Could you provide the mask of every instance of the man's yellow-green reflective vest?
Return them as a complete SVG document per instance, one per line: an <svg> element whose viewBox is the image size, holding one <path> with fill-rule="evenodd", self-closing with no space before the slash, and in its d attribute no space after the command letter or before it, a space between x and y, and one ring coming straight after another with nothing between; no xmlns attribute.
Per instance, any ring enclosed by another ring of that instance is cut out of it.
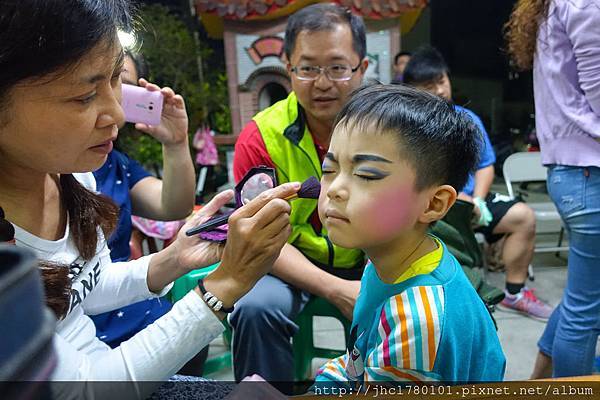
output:
<svg viewBox="0 0 600 400"><path fill-rule="evenodd" d="M293 91L287 98L260 112L253 119L259 128L267 150L275 166L279 183L294 181L303 182L312 175L320 179L322 174L321 163L318 157L312 137L305 123L304 112L297 101L296 95ZM291 213L290 220L293 230L288 242L295 246L310 260L321 267L347 269L363 266L364 256L360 250L352 250L339 247L330 242L324 227L320 232L316 232L310 222L310 218L317 206L317 200L311 199L298 199L291 202Z"/></svg>

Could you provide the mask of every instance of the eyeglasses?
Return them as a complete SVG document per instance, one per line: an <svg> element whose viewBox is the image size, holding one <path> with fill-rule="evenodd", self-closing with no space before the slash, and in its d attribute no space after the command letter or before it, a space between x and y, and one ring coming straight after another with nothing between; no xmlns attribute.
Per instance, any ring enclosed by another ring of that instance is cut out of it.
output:
<svg viewBox="0 0 600 400"><path fill-rule="evenodd" d="M318 66L295 66L291 68L291 70L299 80L308 81L313 81L318 79L322 72L324 72L327 78L331 81L346 81L351 79L353 74L360 68L361 63L354 68L348 65L341 64L337 64L324 67Z"/></svg>

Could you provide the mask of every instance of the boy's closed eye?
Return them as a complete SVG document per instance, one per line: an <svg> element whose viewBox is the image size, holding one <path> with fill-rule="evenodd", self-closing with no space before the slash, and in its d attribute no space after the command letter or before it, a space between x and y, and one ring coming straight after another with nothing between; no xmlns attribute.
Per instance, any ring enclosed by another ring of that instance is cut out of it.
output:
<svg viewBox="0 0 600 400"><path fill-rule="evenodd" d="M362 179L369 180L380 180L390 175L389 173L380 170L375 168L364 167L360 167L355 171L354 175Z"/></svg>
<svg viewBox="0 0 600 400"><path fill-rule="evenodd" d="M360 164L372 162L390 164L392 162L380 156L371 155L357 154L352 159L352 164L355 168L352 174L361 179L369 181L374 180L380 180L390 175L390 173L374 167L362 165ZM336 168L339 164L332 153L327 153L322 166L322 171L323 175L337 173Z"/></svg>
<svg viewBox="0 0 600 400"><path fill-rule="evenodd" d="M335 173L336 171L336 169L330 163L324 162L322 165L322 174L328 174Z"/></svg>
<svg viewBox="0 0 600 400"><path fill-rule="evenodd" d="M321 167L322 171L322 174L329 174L334 173L336 172L336 168L334 168L338 166L338 163L334 155L330 152L326 153L325 158Z"/></svg>

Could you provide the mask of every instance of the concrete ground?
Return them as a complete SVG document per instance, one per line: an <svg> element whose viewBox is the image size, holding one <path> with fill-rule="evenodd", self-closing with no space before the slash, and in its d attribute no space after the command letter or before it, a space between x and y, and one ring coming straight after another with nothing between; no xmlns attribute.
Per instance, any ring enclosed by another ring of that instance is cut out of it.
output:
<svg viewBox="0 0 600 400"><path fill-rule="evenodd" d="M537 343L547 324L522 315L499 310L494 313L498 326L498 333L507 361L505 380L523 380L528 379L532 371L537 353ZM536 289L536 295L553 306L557 305L561 299L566 280L566 260L557 259L552 255L547 254L533 259L535 281L526 283L528 286ZM504 287L504 274L496 272L492 273L487 272L488 281L498 287ZM542 264L539 259L547 259Z"/></svg>

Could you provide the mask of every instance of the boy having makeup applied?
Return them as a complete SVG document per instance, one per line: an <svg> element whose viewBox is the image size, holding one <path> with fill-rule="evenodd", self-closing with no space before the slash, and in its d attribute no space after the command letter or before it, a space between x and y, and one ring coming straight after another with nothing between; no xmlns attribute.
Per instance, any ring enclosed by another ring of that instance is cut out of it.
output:
<svg viewBox="0 0 600 400"><path fill-rule="evenodd" d="M501 381L505 370L505 358L491 316L454 257L441 240L427 233L428 227L445 216L477 162L479 131L469 118L443 99L415 89L396 85L376 85L358 89L338 116L330 146L323 165L322 189L319 201L319 215L333 243L342 247L362 249L369 259L361 281L361 290L354 309L350 341L347 354L327 362L318 372L313 390L317 394L320 388L343 387L365 390L366 384L376 382L409 382L438 381L450 383Z"/></svg>

